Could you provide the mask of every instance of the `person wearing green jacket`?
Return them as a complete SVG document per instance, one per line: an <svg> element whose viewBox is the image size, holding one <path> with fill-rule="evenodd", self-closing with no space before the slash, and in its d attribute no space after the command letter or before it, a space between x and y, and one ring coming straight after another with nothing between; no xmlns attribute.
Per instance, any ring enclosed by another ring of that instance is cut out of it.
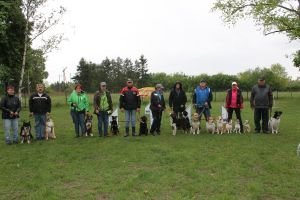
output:
<svg viewBox="0 0 300 200"><path fill-rule="evenodd" d="M79 131L79 126L81 129L81 136L84 136L86 130L85 125L85 121L84 123L86 113L89 112L89 102L88 97L84 91L83 92L82 87L80 84L76 84L75 89L68 98L68 104L70 105L71 109L71 115L75 128L76 137L78 137L80 136Z"/></svg>

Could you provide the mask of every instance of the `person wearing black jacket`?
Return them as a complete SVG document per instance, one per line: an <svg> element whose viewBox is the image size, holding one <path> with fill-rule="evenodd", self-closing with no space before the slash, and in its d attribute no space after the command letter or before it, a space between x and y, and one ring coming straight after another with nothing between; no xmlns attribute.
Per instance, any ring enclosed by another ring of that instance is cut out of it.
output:
<svg viewBox="0 0 300 200"><path fill-rule="evenodd" d="M36 92L32 94L30 98L29 99L29 106L30 116L34 115L35 121L35 128L36 136L37 140L43 140L44 138L45 127L46 121L46 115L51 113L51 99L44 91L44 85L42 84L37 84L36 87Z"/></svg>
<svg viewBox="0 0 300 200"><path fill-rule="evenodd" d="M15 91L14 87L9 85L8 87L7 85L7 95L1 99L0 106L2 110L2 117L4 124L5 139L7 144L16 143L18 143L18 123L19 113L21 109L21 104L19 98L15 95ZM11 128L13 132L13 140L11 140L10 133Z"/></svg>
<svg viewBox="0 0 300 200"><path fill-rule="evenodd" d="M94 113L97 115L98 119L98 131L99 137L102 137L102 123L104 126L104 136L107 136L108 132L109 114L111 114L113 110L112 100L110 92L107 91L106 86L107 86L105 82L102 82L101 81L99 90L95 93L94 98Z"/></svg>
<svg viewBox="0 0 300 200"><path fill-rule="evenodd" d="M185 109L185 105L187 101L187 97L185 91L183 90L181 82L177 81L174 86L171 92L170 91L169 100L169 106L172 111L178 116L179 111L180 112L183 112Z"/></svg>
<svg viewBox="0 0 300 200"><path fill-rule="evenodd" d="M159 134L160 136L160 129L161 125L162 113L165 109L165 102L162 90L163 88L162 84L157 84L155 88L156 90L151 93L151 98L150 109L152 113L153 118L153 122L151 126L150 132L153 136L155 135L154 132L156 132L158 136Z"/></svg>

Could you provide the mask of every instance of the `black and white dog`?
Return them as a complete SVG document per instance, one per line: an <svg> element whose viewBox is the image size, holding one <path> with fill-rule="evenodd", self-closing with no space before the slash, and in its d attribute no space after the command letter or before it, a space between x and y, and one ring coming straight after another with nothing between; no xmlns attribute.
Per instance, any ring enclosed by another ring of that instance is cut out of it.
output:
<svg viewBox="0 0 300 200"><path fill-rule="evenodd" d="M274 134L276 134L274 133L278 134L279 126L280 122L280 118L282 114L282 112L280 111L275 111L273 116L269 121L268 126L269 124L269 129L273 135Z"/></svg>
<svg viewBox="0 0 300 200"><path fill-rule="evenodd" d="M179 120L176 114L177 113L172 112L171 114L170 112L170 125L172 129L172 132L173 136L176 136L177 128L179 125Z"/></svg>
<svg viewBox="0 0 300 200"><path fill-rule="evenodd" d="M85 120L86 131L85 136L93 136L92 129L92 122L93 116L91 114L87 114Z"/></svg>
<svg viewBox="0 0 300 200"><path fill-rule="evenodd" d="M111 127L110 131L111 129L111 134L114 135L118 135L119 133L119 128L117 120L117 116L112 116Z"/></svg>
<svg viewBox="0 0 300 200"><path fill-rule="evenodd" d="M24 121L22 126L21 129L20 133L21 139L21 143L27 142L28 144L31 143L31 142L33 138L32 134L31 133L31 126L30 121L26 122Z"/></svg>
<svg viewBox="0 0 300 200"><path fill-rule="evenodd" d="M188 112L187 111L183 111L180 120L179 118L180 122L180 128L182 129L185 134L186 132L186 134L190 132L191 128L190 120L188 116Z"/></svg>
<svg viewBox="0 0 300 200"><path fill-rule="evenodd" d="M139 136L144 135L146 135L147 137L148 133L147 120L147 117L146 116L142 116L140 119L140 123Z"/></svg>

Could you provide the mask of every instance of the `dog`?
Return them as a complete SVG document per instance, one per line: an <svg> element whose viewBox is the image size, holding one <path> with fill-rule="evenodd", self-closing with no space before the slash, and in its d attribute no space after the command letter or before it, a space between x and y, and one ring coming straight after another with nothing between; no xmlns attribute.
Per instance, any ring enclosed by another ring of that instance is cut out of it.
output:
<svg viewBox="0 0 300 200"><path fill-rule="evenodd" d="M241 134L241 127L239 119L237 119L235 123L234 130L233 131L234 133L238 133Z"/></svg>
<svg viewBox="0 0 300 200"><path fill-rule="evenodd" d="M170 112L170 125L172 129L172 135L175 136L176 136L177 128L179 125L179 121L177 117L176 113L172 112L171 114Z"/></svg>
<svg viewBox="0 0 300 200"><path fill-rule="evenodd" d="M188 112L187 111L183 111L182 114L182 118L180 120L181 124L180 122L180 127L182 128L183 132L187 134L189 132L190 132L191 127L190 120L188 116Z"/></svg>
<svg viewBox="0 0 300 200"><path fill-rule="evenodd" d="M48 138L56 139L55 131L54 127L54 123L50 116L51 115L47 115L46 123L45 132L45 139L48 140Z"/></svg>
<svg viewBox="0 0 300 200"><path fill-rule="evenodd" d="M228 134L232 133L232 128L233 128L232 124L232 120L231 120L227 123L226 123L225 127Z"/></svg>
<svg viewBox="0 0 300 200"><path fill-rule="evenodd" d="M221 116L219 116L217 121L217 125L216 130L217 134L223 134L224 130L224 125L223 127L224 123L223 120Z"/></svg>
<svg viewBox="0 0 300 200"><path fill-rule="evenodd" d="M297 152L297 156L300 156L300 144L298 144Z"/></svg>
<svg viewBox="0 0 300 200"><path fill-rule="evenodd" d="M28 144L31 143L31 142L33 138L32 134L31 133L31 126L30 121L26 122L24 121L22 126L21 127L20 135L21 137L21 143L27 142Z"/></svg>
<svg viewBox="0 0 300 200"><path fill-rule="evenodd" d="M140 123L139 136L144 135L146 135L147 137L148 133L147 120L147 117L146 116L142 116L141 118L140 116Z"/></svg>
<svg viewBox="0 0 300 200"><path fill-rule="evenodd" d="M119 133L119 128L117 120L117 116L112 116L111 126L110 130L112 135L118 135Z"/></svg>
<svg viewBox="0 0 300 200"><path fill-rule="evenodd" d="M214 119L211 117L209 117L207 122L206 123L206 129L208 133L214 134L216 130L216 126L214 122Z"/></svg>
<svg viewBox="0 0 300 200"><path fill-rule="evenodd" d="M244 127L244 132L247 133L245 132L250 133L251 130L250 125L248 120L245 120L243 127Z"/></svg>
<svg viewBox="0 0 300 200"><path fill-rule="evenodd" d="M91 114L87 114L85 118L85 127L86 129L85 136L93 136L92 129L92 122L93 116Z"/></svg>
<svg viewBox="0 0 300 200"><path fill-rule="evenodd" d="M198 134L200 134L200 127L201 129L200 125L199 114L197 113L193 113L192 118L191 128L191 132L193 135Z"/></svg>
<svg viewBox="0 0 300 200"><path fill-rule="evenodd" d="M273 134L278 134L279 126L280 122L280 118L282 114L282 112L280 111L275 111L273 116L269 121L268 126L269 124L269 129L272 133Z"/></svg>

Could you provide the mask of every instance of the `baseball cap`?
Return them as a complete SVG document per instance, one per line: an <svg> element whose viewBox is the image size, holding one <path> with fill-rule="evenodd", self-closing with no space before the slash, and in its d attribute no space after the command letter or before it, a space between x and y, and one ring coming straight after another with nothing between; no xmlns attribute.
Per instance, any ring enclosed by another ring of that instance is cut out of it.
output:
<svg viewBox="0 0 300 200"><path fill-rule="evenodd" d="M233 84L231 85L237 85L237 82L235 81L231 83Z"/></svg>
<svg viewBox="0 0 300 200"><path fill-rule="evenodd" d="M101 81L100 86L106 86L106 82L102 82Z"/></svg>
<svg viewBox="0 0 300 200"><path fill-rule="evenodd" d="M129 78L127 79L127 83L132 82L133 82L133 80Z"/></svg>
<svg viewBox="0 0 300 200"><path fill-rule="evenodd" d="M162 84L158 83L160 84L156 84L155 88L162 88L163 89L164 88Z"/></svg>

